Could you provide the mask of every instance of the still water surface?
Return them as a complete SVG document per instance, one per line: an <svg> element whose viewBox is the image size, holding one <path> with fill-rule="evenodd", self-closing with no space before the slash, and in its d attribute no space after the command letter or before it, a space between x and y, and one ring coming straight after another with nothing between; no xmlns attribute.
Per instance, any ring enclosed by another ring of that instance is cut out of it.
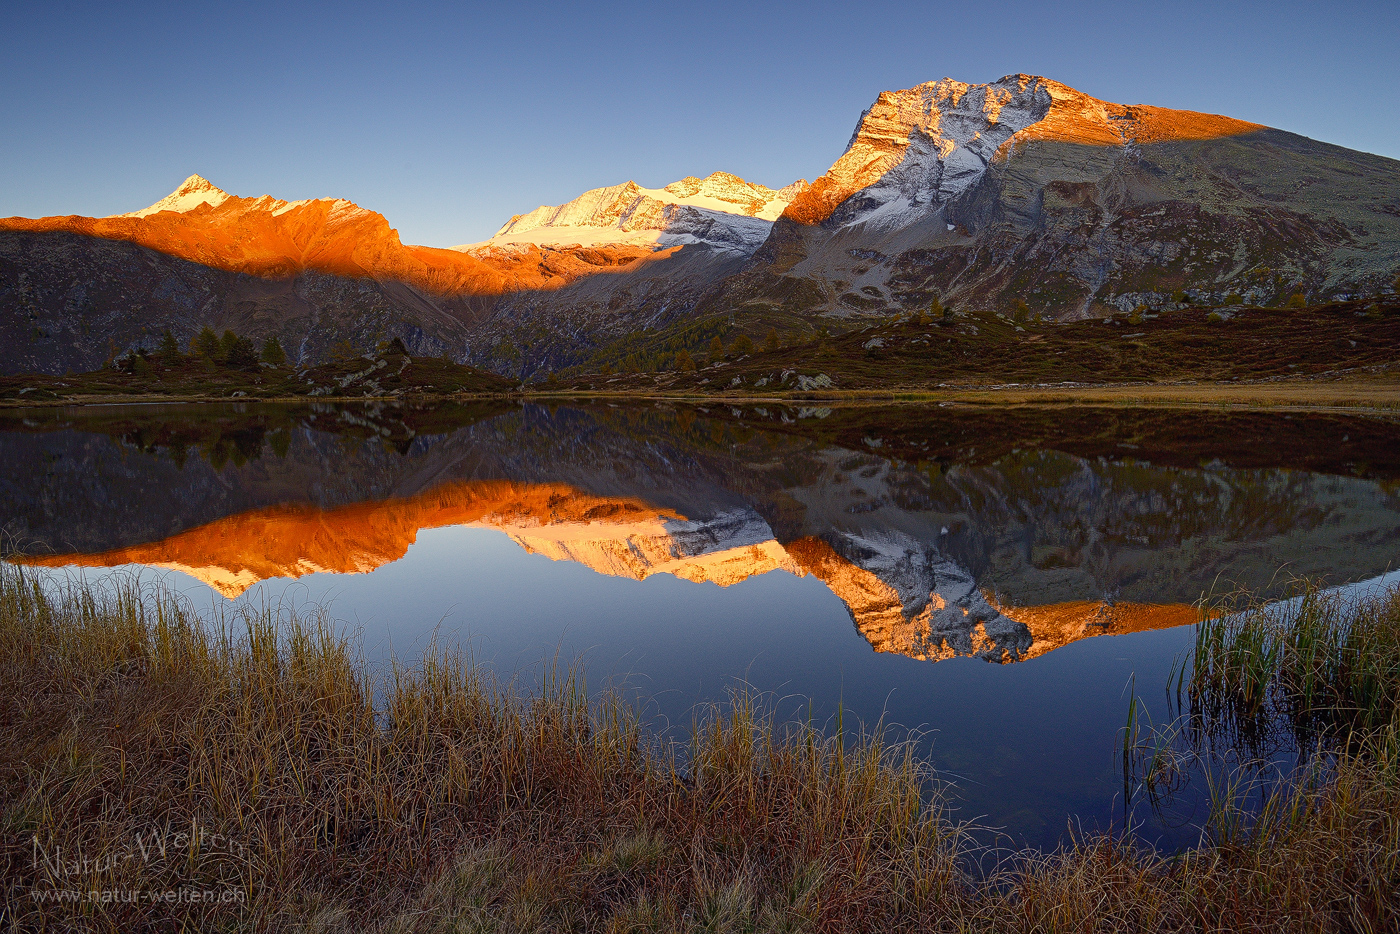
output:
<svg viewBox="0 0 1400 934"><path fill-rule="evenodd" d="M1370 579L1393 567L1400 545L1400 424L1394 417L1081 408L529 406L500 404L474 407L109 407L10 413L0 420L0 516L11 557L52 575L159 574L201 606L265 602L319 605L360 634L369 659L412 658L432 639L467 642L478 660L530 682L546 658L582 659L590 687L618 683L640 693L660 724L688 725L698 707L742 686L767 693L782 714L916 730L963 818L1004 829L1014 842L1053 846L1070 825L1104 829L1122 808L1121 740L1132 681L1158 723L1171 718L1166 682L1191 642L1196 600L1239 587L1276 596L1297 576L1341 583ZM1168 847L1195 840L1190 798L1169 814L1141 814L1144 832Z"/></svg>

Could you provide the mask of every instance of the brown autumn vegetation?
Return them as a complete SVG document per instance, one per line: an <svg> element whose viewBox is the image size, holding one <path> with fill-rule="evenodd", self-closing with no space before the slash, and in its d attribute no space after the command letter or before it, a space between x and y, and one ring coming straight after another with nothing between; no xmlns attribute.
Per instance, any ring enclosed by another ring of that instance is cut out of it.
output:
<svg viewBox="0 0 1400 934"><path fill-rule="evenodd" d="M552 677L531 697L501 685L462 656L430 648L420 664L375 677L324 621L279 619L264 611L202 621L165 594L137 589L45 591L17 568L0 568L0 858L4 865L0 926L13 930L638 931L1381 931L1400 922L1400 785L1384 742L1339 758L1327 781L1276 792L1252 825L1221 802L1199 848L1172 858L1146 850L1126 838L1082 839L1056 853L1023 854L987 877L966 870L967 839L943 814L935 788L908 747L778 725L743 699L701 718L684 748L660 744L620 698L590 698L573 677ZM152 904L53 899L42 891L179 890L242 892L243 899ZM153 836L176 842L156 856L106 860Z"/></svg>
<svg viewBox="0 0 1400 934"><path fill-rule="evenodd" d="M683 335L659 331L649 339L663 349L647 350L645 336L601 350L583 364L528 385L489 371L439 358L406 355L401 345L362 355L347 346L329 363L303 369L284 364L236 366L214 357L136 349L91 373L60 376L33 374L0 377L0 406L145 396L177 399L334 397L353 398L417 395L532 393L677 395L811 399L871 398L892 400L900 394L931 394L968 401L1024 401L1035 398L1098 402L1297 403L1315 390L1321 403L1333 405L1394 404L1395 360L1391 348L1400 344L1400 305L1387 302L1340 302L1297 309L1235 307L1227 318L1208 308L1185 308L1152 315L1060 323L980 313L888 320L836 334L824 332L786 343L775 332L758 341L743 332L734 333L721 353L698 354L721 333L708 325L688 325ZM691 355L686 341L702 341Z"/></svg>

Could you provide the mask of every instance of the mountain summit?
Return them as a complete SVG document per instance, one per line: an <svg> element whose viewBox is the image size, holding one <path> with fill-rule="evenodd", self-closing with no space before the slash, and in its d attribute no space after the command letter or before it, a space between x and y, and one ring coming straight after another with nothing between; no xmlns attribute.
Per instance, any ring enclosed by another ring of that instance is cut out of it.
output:
<svg viewBox="0 0 1400 934"><path fill-rule="evenodd" d="M1005 311L1018 308L1053 319L1079 318L1165 304L1181 291L1203 302L1220 302L1231 293L1265 305L1299 293L1314 301L1373 293L1400 272L1400 163L1229 117L1102 101L1041 76L1013 75L982 86L947 79L880 95L862 117L844 155L787 208L746 274L725 285L716 306L780 304L786 311L842 319L926 307L936 297L960 307Z"/></svg>
<svg viewBox="0 0 1400 934"><path fill-rule="evenodd" d="M164 211L184 213L206 204L216 208L231 196L198 174L188 177L174 192L147 208L116 216L123 217L144 217Z"/></svg>
<svg viewBox="0 0 1400 934"><path fill-rule="evenodd" d="M1119 148L1139 143L1189 139L1208 139L1253 132L1264 127L1226 117L1151 107L1129 107L1102 101L1045 78L1020 74L977 86L947 78L901 91L883 92L862 116L846 152L784 215L807 224L823 222L858 192L863 196L843 214L847 220L873 221L888 227L906 224L966 193L980 181L993 161L1007 161L1019 146L1040 140Z"/></svg>

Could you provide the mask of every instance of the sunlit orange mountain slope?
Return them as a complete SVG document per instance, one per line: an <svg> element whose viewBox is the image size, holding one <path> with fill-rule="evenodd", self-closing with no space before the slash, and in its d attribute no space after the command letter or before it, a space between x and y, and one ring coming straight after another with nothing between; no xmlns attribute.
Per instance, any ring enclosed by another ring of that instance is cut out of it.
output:
<svg viewBox="0 0 1400 934"><path fill-rule="evenodd" d="M822 539L804 538L782 546L757 517L726 513L702 522L633 499L593 496L566 485L475 481L446 484L414 497L325 509L304 505L279 506L231 516L157 542L93 554L72 554L10 559L34 566L114 567L131 564L181 571L233 599L261 580L318 573L365 573L403 557L421 530L460 524L499 529L531 553L584 564L599 573L642 580L659 573L726 586L775 570L816 577L845 603L857 628L876 650L932 661L966 654L1002 662L1026 660L1083 637L1186 625L1199 619L1195 607L1081 602L1022 608L999 606L978 592L929 593L919 607L907 608L895 586L838 554Z"/></svg>
<svg viewBox="0 0 1400 934"><path fill-rule="evenodd" d="M319 199L289 202L267 196L244 198L230 195L194 174L167 198L139 212L102 218L76 216L0 219L0 230L71 233L130 242L209 267L266 278L287 278L309 270L344 277L399 281L436 295L461 294L494 295L519 289L555 289L578 277L643 257L652 251L625 244L607 247L584 253L524 248L494 255L490 263L462 251L401 244L398 234L382 215L341 199Z"/></svg>
<svg viewBox="0 0 1400 934"><path fill-rule="evenodd" d="M1003 162L1019 148L1030 142L1057 142L1109 147L1235 136L1263 129L1261 125L1222 116L1148 106L1128 106L1099 100L1060 83L1041 77L1017 74L983 86L946 79L880 95L863 116L848 149L826 173L793 200L782 216L806 225L822 222L854 194L875 184L904 163L918 163L923 172L936 177L945 200L970 188L993 162Z"/></svg>
<svg viewBox="0 0 1400 934"><path fill-rule="evenodd" d="M16 559L37 566L77 565L99 567L139 564L185 572L232 599L259 581L277 577L298 577L313 573L364 573L403 557L420 530L476 523L527 528L560 523L654 523L673 514L631 499L593 497L563 485L485 481L447 484L409 498L357 504L328 509L297 503L229 516L160 541L91 555L60 555Z"/></svg>

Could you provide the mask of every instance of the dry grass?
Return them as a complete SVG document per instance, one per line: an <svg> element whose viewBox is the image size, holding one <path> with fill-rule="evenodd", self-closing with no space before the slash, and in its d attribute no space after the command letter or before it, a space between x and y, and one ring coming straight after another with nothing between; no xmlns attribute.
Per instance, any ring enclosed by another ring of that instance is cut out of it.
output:
<svg viewBox="0 0 1400 934"><path fill-rule="evenodd" d="M830 737L803 727L780 728L744 699L702 718L684 749L658 744L619 698L592 698L566 673L529 698L497 684L466 658L439 650L377 679L323 620L277 619L267 612L200 621L164 593L138 591L45 593L19 570L0 568L0 857L4 862L2 927L15 930L640 931L866 931L1387 930L1400 921L1400 792L1373 760L1345 759L1325 784L1278 796L1257 825L1234 819L1226 799L1203 847L1172 860L1116 839L1089 839L1055 854L1021 854L987 880L964 872L967 841L944 818L923 770L907 747L885 745L879 736ZM39 901L39 891L189 889L243 892L243 903L125 904ZM145 859L137 846L166 831L172 846Z"/></svg>

